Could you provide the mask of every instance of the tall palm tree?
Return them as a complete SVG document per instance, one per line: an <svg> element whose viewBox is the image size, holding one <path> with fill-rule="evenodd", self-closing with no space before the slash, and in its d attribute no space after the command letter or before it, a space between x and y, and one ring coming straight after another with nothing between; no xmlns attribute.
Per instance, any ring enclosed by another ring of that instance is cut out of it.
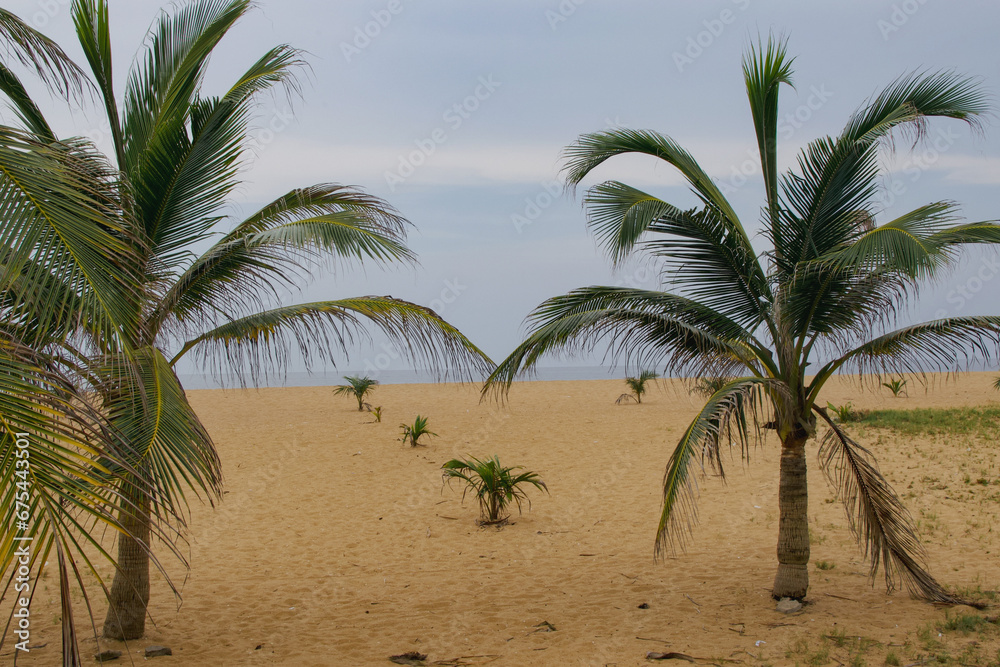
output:
<svg viewBox="0 0 1000 667"><path fill-rule="evenodd" d="M841 135L814 140L800 153L797 168L777 178L778 88L791 83L792 69L784 41L770 40L749 50L742 65L758 143L766 194L762 225L769 248L759 255L730 203L692 156L673 140L656 132L620 129L583 135L565 151L567 180L574 186L605 161L628 152L656 156L679 170L702 204L686 211L618 181L606 181L589 189L585 199L590 227L616 263L643 246L663 260L672 288L663 291L591 286L545 301L529 316L530 334L489 378L486 389L507 390L518 373L552 350L607 343L612 354L644 368L657 364L669 374L733 378L712 394L688 427L667 462L655 553L683 545L694 516L692 461L701 455L722 471L720 441L739 440L745 454L764 426L775 428L780 444L778 568L771 594L800 599L807 593L809 548L807 518L806 443L817 434L817 421L829 427L819 447L820 464L839 489L854 533L872 560L873 577L881 565L890 590L901 577L910 592L937 601L951 598L925 570L910 517L878 469L872 456L831 419L817 399L828 378L841 371L896 373L955 367L964 356L997 353L1000 316L952 317L892 330L897 315L917 288L952 263L963 243L1000 243L1000 226L992 223L958 224L955 204L937 201L877 225L879 155L901 131L919 139L932 116L973 122L987 110L986 97L974 81L951 72L909 74L897 80L853 112Z"/></svg>
<svg viewBox="0 0 1000 667"><path fill-rule="evenodd" d="M292 190L221 233L229 198L236 186L258 95L278 85L296 91L296 71L303 65L299 51L283 45L268 50L221 95L203 95L202 84L211 53L234 24L252 8L250 0L197 0L160 15L128 76L121 104L114 92L108 7L104 0L75 0L72 10L76 31L111 129L115 173L122 185L115 200L129 255L138 258L127 283L135 297L110 336L89 337L87 375L114 430L127 442L121 464L109 461L105 467L120 479L115 488L120 497L117 571L110 590L110 608L103 627L105 636L129 640L143 635L149 592L149 531L164 531L161 520L181 515L189 489L211 501L220 493L222 470L212 440L188 402L174 369L179 360L192 353L219 373L230 370L243 381L258 382L268 372L282 370L290 350L296 348L309 363L323 358L335 363L372 326L419 363L431 365L443 373L474 374L492 367L485 354L428 308L390 297L365 296L293 305L279 305L278 294L330 258L386 264L416 261L404 242L409 223L387 203L352 187L324 184ZM199 255L193 249L210 245Z"/></svg>
<svg viewBox="0 0 1000 667"><path fill-rule="evenodd" d="M19 599L29 594L54 551L62 603L63 665L81 664L70 600L71 582L76 582L89 606L81 571L97 572L91 552L107 555L96 536L101 525L123 530L116 516L127 504L114 487L128 473L138 487L149 488L148 480L127 463L127 444L94 402L89 359L79 350L82 337L99 346L126 330L139 297L133 286L139 264L130 232L120 215L120 179L101 154L85 139L57 141L14 69L27 65L52 93L78 103L89 83L83 73L58 46L6 10L0 9L0 38L11 61L0 63L0 93L6 97L15 116L14 125L0 125L0 324L0 515L4 529L0 541L0 570L4 583L0 596ZM5 632L0 642L22 643L15 634ZM35 581L25 581L21 569L26 563ZM170 541L169 520L158 535Z"/></svg>

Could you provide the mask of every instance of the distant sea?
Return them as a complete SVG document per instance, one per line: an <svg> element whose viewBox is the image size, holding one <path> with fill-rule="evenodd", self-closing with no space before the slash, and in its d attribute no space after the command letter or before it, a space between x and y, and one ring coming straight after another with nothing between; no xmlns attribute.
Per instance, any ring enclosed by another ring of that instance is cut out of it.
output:
<svg viewBox="0 0 1000 667"><path fill-rule="evenodd" d="M519 379L528 381L595 380L620 378L625 376L625 369L596 366L555 366L551 367L541 367ZM261 382L260 386L277 387L329 386L343 384L343 377L349 375L363 375L363 371L341 370L328 370L324 372L290 372L283 376L273 377ZM409 370L383 370L368 375L382 384L406 384L438 382L443 379L430 372ZM240 383L237 378L228 377L221 383L208 374L179 374L179 378L185 389L213 389L225 387L239 387ZM460 380L449 376L442 381L455 382Z"/></svg>

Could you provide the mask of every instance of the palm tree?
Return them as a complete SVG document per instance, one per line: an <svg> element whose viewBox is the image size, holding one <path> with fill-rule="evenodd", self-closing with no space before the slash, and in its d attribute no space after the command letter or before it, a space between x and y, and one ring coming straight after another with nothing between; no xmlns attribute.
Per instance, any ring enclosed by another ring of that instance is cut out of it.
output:
<svg viewBox="0 0 1000 667"><path fill-rule="evenodd" d="M583 135L565 151L567 180L574 186L605 161L628 152L656 156L679 170L702 204L685 211L621 182L609 181L590 187L585 198L590 226L616 263L642 245L664 261L673 289L663 291L591 286L546 300L529 316L529 335L490 377L484 390L507 390L518 373L548 351L606 343L612 356L684 376L733 378L712 394L683 434L667 464L655 553L683 544L694 517L693 460L701 454L721 472L721 442L740 441L745 455L765 425L775 429L780 443L778 569L771 595L801 599L807 593L809 549L807 516L806 443L817 434L817 420L828 427L819 447L820 464L845 500L850 526L872 560L873 577L881 565L890 590L900 576L910 592L936 601L952 599L925 570L910 517L871 457L817 402L825 382L836 373L848 370L889 374L953 368L964 356L997 351L1000 316L946 318L891 330L894 319L920 285L953 262L962 243L1000 243L1000 226L992 223L957 224L955 204L935 202L876 225L880 149L892 147L892 135L907 132L919 140L930 117L956 118L973 124L989 107L977 83L951 72L903 75L851 115L841 135L814 140L800 153L797 168L778 178L776 159L779 87L791 83L792 69L783 40L751 47L742 64L758 144L766 194L762 225L768 249L759 255L730 203L692 156L673 140L656 132L619 129Z"/></svg>
<svg viewBox="0 0 1000 667"><path fill-rule="evenodd" d="M124 500L119 510L118 567L110 592L110 607L102 630L108 638L131 639L143 635L149 591L149 531L163 531L161 520L180 513L188 490L211 501L220 496L221 470L212 440L189 404L173 368L187 354L194 354L219 375L228 370L253 383L284 367L289 349L297 348L309 364L324 359L334 363L372 326L417 362L435 367L442 374L474 375L491 367L486 355L429 309L393 297L365 296L292 305L277 304L277 295L331 257L385 265L416 260L404 242L409 223L387 203L352 187L325 183L290 191L220 234L225 209L236 186L257 97L278 85L296 91L295 73L303 64L299 51L283 45L268 50L220 95L204 95L202 85L210 56L223 37L252 7L250 0L197 0L160 15L128 76L121 104L114 92L108 7L104 0L74 0L73 19L111 129L115 175L123 184L116 199L116 217L126 230L120 237L137 264L127 283L135 297L111 336L91 337L88 373L113 428L127 441L124 466L108 465L120 479L115 489ZM199 255L193 248L211 245Z"/></svg>
<svg viewBox="0 0 1000 667"><path fill-rule="evenodd" d="M619 404L627 400L634 400L637 404L641 404L641 397L646 391L646 383L651 380L658 378L659 374L656 372L648 369L640 372L639 377L626 377L625 382L631 392L622 394L615 402Z"/></svg>
<svg viewBox="0 0 1000 667"><path fill-rule="evenodd" d="M127 473L140 488L150 488L147 478L128 464L127 443L94 403L91 362L80 350L81 336L99 346L126 330L138 300L132 278L138 275L139 258L133 251L134 240L120 216L121 183L113 169L88 141L79 139L57 141L12 66L28 66L53 94L78 102L89 84L84 74L58 46L6 10L0 9L0 38L13 62L0 62L0 91L9 101L19 127L0 125L0 358L0 512L4 528L0 542L0 569L5 583L0 598L10 593L26 550L34 582L26 582L32 591L53 552L62 603L63 665L77 665L81 662L70 600L71 581L86 593L81 571L97 572L92 553L107 556L96 536L101 525L123 530L116 516L128 505L114 489ZM159 537L170 543L172 518L164 511ZM26 595L23 580L17 582L18 598Z"/></svg>
<svg viewBox="0 0 1000 667"><path fill-rule="evenodd" d="M367 395L372 392L379 382L367 376L362 377L354 376L343 376L348 383L347 385L341 385L334 387L334 395L352 395L357 399L358 405L358 411L363 411L365 403L364 400Z"/></svg>

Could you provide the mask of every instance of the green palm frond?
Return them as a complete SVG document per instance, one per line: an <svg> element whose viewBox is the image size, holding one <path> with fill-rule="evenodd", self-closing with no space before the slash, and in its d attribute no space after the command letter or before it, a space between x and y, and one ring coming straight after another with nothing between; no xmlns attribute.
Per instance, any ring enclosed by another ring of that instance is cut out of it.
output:
<svg viewBox="0 0 1000 667"><path fill-rule="evenodd" d="M723 479L725 475L722 459L724 439L738 444L745 457L749 452L749 447L761 438L760 426L769 394L787 395L787 388L778 381L749 377L731 380L709 397L705 404L686 429L668 461L663 481L662 511L656 534L655 552L658 558L666 552L675 552L677 547L684 548L697 520L696 501L697 487L692 468L697 457L702 464L706 460Z"/></svg>
<svg viewBox="0 0 1000 667"><path fill-rule="evenodd" d="M418 364L434 369L444 377L454 376L468 378L487 373L494 366L488 357L455 328L428 308L390 297L364 296L333 301L315 302L277 308L238 319L219 326L189 341L173 360L172 364L190 349L196 348L206 363L214 363L220 376L228 368L242 380L248 376L255 383L267 373L283 368L291 349L297 350L307 364L313 364L316 355L336 365L339 355L347 355L351 346L368 337L365 326L370 325L387 337L395 348Z"/></svg>
<svg viewBox="0 0 1000 667"><path fill-rule="evenodd" d="M583 199L588 211L588 225L600 244L604 246L614 264L620 264L630 253L652 224L664 217L672 218L681 214L680 209L638 189L616 181L607 181L591 187Z"/></svg>
<svg viewBox="0 0 1000 667"><path fill-rule="evenodd" d="M650 232L657 234L644 245L664 261L664 274L670 274L670 284L694 299L726 315L750 330L767 321L774 297L764 271L753 252L713 208L707 207L699 211L686 211L674 216L660 218L650 226Z"/></svg>
<svg viewBox="0 0 1000 667"><path fill-rule="evenodd" d="M221 496L221 465L212 439L188 402L184 391L165 357L156 348L142 348L133 352L132 360L137 369L133 375L125 372L121 358L110 358L101 374L108 381L101 391L110 422L127 439L128 447L124 454L131 467L140 471L148 471L153 487L150 494L156 499L151 511L177 514L186 503L185 492L190 489L203 493L210 503Z"/></svg>
<svg viewBox="0 0 1000 667"><path fill-rule="evenodd" d="M369 259L381 264L397 261L415 262L413 254L404 244L407 222L386 202L350 187L333 184L322 184L291 191L247 218L200 257L176 280L149 319L157 330L169 317L196 322L220 312L239 313L256 309L281 288L293 288L306 272L329 257Z"/></svg>
<svg viewBox="0 0 1000 667"><path fill-rule="evenodd" d="M123 108L123 140L125 160L119 167L132 175L145 168L144 163L151 150L167 150L163 140L177 135L187 120L213 50L233 25L248 12L252 4L249 0L205 0L180 6L172 13L164 12L149 33L144 62L139 63L128 75Z"/></svg>
<svg viewBox="0 0 1000 667"><path fill-rule="evenodd" d="M756 326L763 318L763 314L772 297L765 275L753 254L737 234L731 234L731 225L711 207L698 211L683 211L639 190L615 181L609 181L595 186L588 191L585 201L588 212L588 223L600 242L607 247L615 263L622 262L642 237L647 237L644 246L664 261L666 270L683 269L675 274L674 283L704 303L712 305L741 322Z"/></svg>
<svg viewBox="0 0 1000 667"><path fill-rule="evenodd" d="M988 95L984 92L978 79L961 75L951 71L929 72L914 72L900 77L871 99L852 115L839 139L845 142L868 145L887 137L896 129L908 129L917 137L921 136L925 128L926 119L934 117L949 118L965 121L975 127L980 123L983 115L990 112L991 107Z"/></svg>
<svg viewBox="0 0 1000 667"><path fill-rule="evenodd" d="M961 364L977 357L988 360L1000 357L1000 316L972 316L944 319L908 326L871 339L828 363L818 371L810 387L810 399L814 400L823 384L832 374L845 367L862 374L872 373L894 375L921 374L931 369L948 372L958 370Z"/></svg>
<svg viewBox="0 0 1000 667"><path fill-rule="evenodd" d="M525 339L495 370L484 385L483 392L505 392L520 373L531 370L543 355L564 350L591 350L603 343L609 344L608 355L614 360L624 357L639 367L662 366L667 374L685 375L722 374L738 369L742 373L748 368L757 373L768 363L766 356L757 356L763 348L747 331L723 315L695 301L663 292L599 286L579 289L543 302L528 317L531 328Z"/></svg>
<svg viewBox="0 0 1000 667"><path fill-rule="evenodd" d="M776 221L778 214L777 142L778 106L780 85L792 85L792 65L794 58L787 57L787 39L775 39L772 35L764 46L759 40L756 47L752 46L743 60L744 81L756 132L768 207L768 217L772 222Z"/></svg>
<svg viewBox="0 0 1000 667"><path fill-rule="evenodd" d="M34 134L40 141L51 142L56 140L52 130L41 111L31 98L20 79L4 65L0 62L0 93L6 96L16 114L26 130Z"/></svg>
<svg viewBox="0 0 1000 667"><path fill-rule="evenodd" d="M859 230L859 236L848 243L845 247L833 250L815 261L820 267L829 267L834 270L848 270L852 272L889 272L915 280L932 277L936 269L954 259L959 249L957 239L953 234L943 238L942 233L951 230L951 223L958 219L956 204L949 202L936 202L915 209L891 221L872 228ZM989 228L989 223L982 223L975 229L984 231ZM998 233L1000 228L995 226Z"/></svg>
<svg viewBox="0 0 1000 667"><path fill-rule="evenodd" d="M74 0L72 7L72 14L78 40L88 61L100 92L112 137L117 163L120 169L125 163L125 150L122 135L122 127L113 85L113 70L110 34L109 8L106 0Z"/></svg>
<svg viewBox="0 0 1000 667"><path fill-rule="evenodd" d="M13 307L2 315L7 322L16 323L30 317L36 319L38 332L60 327L59 322L79 316L78 304L86 300L88 327L108 338L112 331L130 331L138 298L138 259L135 242L117 208L118 194L112 172L88 142L41 145L28 136L8 128L0 128L0 208L5 214L0 229L0 246L5 266L14 267L0 275L0 287ZM64 289L46 289L59 282Z"/></svg>
<svg viewBox="0 0 1000 667"><path fill-rule="evenodd" d="M691 155L672 139L649 130L616 129L607 131L582 135L564 151L566 180L571 186L577 185L593 170L612 157L630 153L650 155L662 159L676 168L690 185L696 194L708 205L717 209L738 234L742 236L749 248L749 240L733 208L714 182Z"/></svg>
<svg viewBox="0 0 1000 667"><path fill-rule="evenodd" d="M0 42L4 46L6 54L12 56L23 66L32 68L36 76L47 85L49 89L68 99L80 99L91 85L85 74L67 55L59 45L32 27L8 10L0 8Z"/></svg>
<svg viewBox="0 0 1000 667"><path fill-rule="evenodd" d="M223 98L195 98L191 104L190 127L167 128L176 135L152 142L146 153L142 172L132 177L150 241L162 263L174 267L189 258L189 246L208 233L218 220L219 211L238 183L236 176L241 166L256 96L278 83L296 87L294 73L302 64L299 52L288 47L276 47L249 68Z"/></svg>
<svg viewBox="0 0 1000 667"><path fill-rule="evenodd" d="M52 358L26 347L5 336L0 336L0 526L0 571L11 574L0 591L5 597L13 583L18 548L30 543L32 559L29 570L39 578L53 549L57 550L61 597L65 608L74 584L82 593L91 580L82 576L84 569L97 577L98 585L105 586L96 563L114 561L99 539L103 528L123 529L115 516L128 503L116 492L116 484L127 474L142 488L149 488L149 480L132 468L125 453L128 444L89 401L90 396L79 391L72 379L62 374ZM165 512L156 535L169 540L177 518ZM72 639L74 628L64 616L64 638ZM17 537L31 538L28 543Z"/></svg>
<svg viewBox="0 0 1000 667"><path fill-rule="evenodd" d="M909 515L894 491L879 471L871 453L850 438L827 414L823 408L815 407L814 411L826 421L830 429L822 441L819 456L822 469L844 503L850 528L871 562L870 576L873 580L881 566L887 589L892 590L900 577L911 594L937 602L953 604L959 601L947 593L927 571L923 563L924 553Z"/></svg>

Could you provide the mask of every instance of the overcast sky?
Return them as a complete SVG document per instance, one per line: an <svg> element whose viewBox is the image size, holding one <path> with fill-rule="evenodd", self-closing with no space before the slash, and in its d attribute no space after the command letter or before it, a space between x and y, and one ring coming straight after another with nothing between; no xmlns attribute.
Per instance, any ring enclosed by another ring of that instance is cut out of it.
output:
<svg viewBox="0 0 1000 667"><path fill-rule="evenodd" d="M931 0L810 2L743 0L692 2L567 0L380 0L376 1L260 0L258 9L229 34L214 59L204 92L218 94L270 46L284 42L307 51L311 70L303 79L303 95L290 106L284 96L264 99L255 136L256 154L235 204L244 214L294 187L329 181L357 185L388 200L417 226L409 239L422 264L416 269L341 271L318 279L295 299L314 300L364 294L390 294L434 307L498 361L521 340L523 318L543 299L589 284L655 285L655 277L639 263L613 273L587 232L580 197L562 193L559 181L560 151L580 134L617 125L663 132L683 144L721 185L753 234L757 231L763 195L751 120L742 83L741 55L758 34L785 33L795 60L795 89L783 89L779 135L782 167L793 165L796 152L815 136L838 133L852 110L899 75L918 69L952 69L980 77L992 96L1000 89L1000 53L995 44L1000 8L996 3ZM934 122L928 146L901 145L887 177L882 221L930 200L958 200L968 220L1000 218L1000 128L994 116L979 136L960 122ZM925 291L913 317L1000 313L1000 271L995 254L977 254L938 286ZM669 167L652 160L622 159L606 164L591 180L620 179L684 207L696 202ZM161 2L111 0L118 88ZM83 63L72 35L69 0L17 0L3 5L54 38ZM88 116L55 113L61 134L85 134L104 141L95 109ZM375 360L379 350L360 350L341 368L359 369Z"/></svg>

